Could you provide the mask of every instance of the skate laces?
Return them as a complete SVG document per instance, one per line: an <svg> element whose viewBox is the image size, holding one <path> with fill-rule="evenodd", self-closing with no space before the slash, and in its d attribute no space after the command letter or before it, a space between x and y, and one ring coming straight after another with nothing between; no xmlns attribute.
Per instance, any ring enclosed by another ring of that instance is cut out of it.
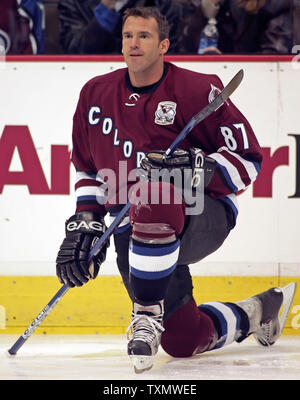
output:
<svg viewBox="0 0 300 400"><path fill-rule="evenodd" d="M272 320L269 320L264 323L262 323L260 327L255 333L255 335L258 341L265 346L269 346L270 345L271 337Z"/></svg>
<svg viewBox="0 0 300 400"><path fill-rule="evenodd" d="M271 346L277 340L280 335L280 324L278 318L274 319L270 319L265 322L261 324L260 328L254 333L255 338L259 344L263 345L264 346Z"/></svg>
<svg viewBox="0 0 300 400"><path fill-rule="evenodd" d="M145 342L151 346L154 340L159 341L159 334L165 330L162 325L158 320L162 321L163 314L159 314L153 318L145 314L138 314L132 313L132 319L127 329L126 333L127 339L140 340Z"/></svg>

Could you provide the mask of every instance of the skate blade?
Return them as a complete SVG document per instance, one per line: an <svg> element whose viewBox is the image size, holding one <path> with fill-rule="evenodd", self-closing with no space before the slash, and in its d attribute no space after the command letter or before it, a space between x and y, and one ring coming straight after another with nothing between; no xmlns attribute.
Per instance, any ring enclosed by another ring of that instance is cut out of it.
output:
<svg viewBox="0 0 300 400"><path fill-rule="evenodd" d="M134 371L138 374L151 369L153 365L153 357L151 356L142 356L132 355L130 357L133 363L134 367Z"/></svg>
<svg viewBox="0 0 300 400"><path fill-rule="evenodd" d="M279 317L280 329L280 334L281 334L284 328L290 309L292 305L293 301L296 291L297 286L296 282L293 282L282 288L281 289L283 293L283 298L282 309Z"/></svg>

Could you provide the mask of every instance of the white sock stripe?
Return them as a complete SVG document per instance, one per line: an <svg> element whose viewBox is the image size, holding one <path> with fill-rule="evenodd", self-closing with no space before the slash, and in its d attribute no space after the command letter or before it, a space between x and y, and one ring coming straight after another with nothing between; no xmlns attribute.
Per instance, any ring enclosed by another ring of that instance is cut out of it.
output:
<svg viewBox="0 0 300 400"><path fill-rule="evenodd" d="M210 302L202 304L205 305L203 306L208 305L215 308L216 309L220 312L221 312L227 324L227 336L224 345L230 344L230 343L234 342L236 333L236 329L237 319L231 308L222 303L218 302Z"/></svg>
<svg viewBox="0 0 300 400"><path fill-rule="evenodd" d="M129 262L130 266L131 266L137 270L149 272L157 272L169 269L177 262L179 254L179 246L175 251L169 254L162 256L148 256L138 255L134 253L130 250L129 253Z"/></svg>

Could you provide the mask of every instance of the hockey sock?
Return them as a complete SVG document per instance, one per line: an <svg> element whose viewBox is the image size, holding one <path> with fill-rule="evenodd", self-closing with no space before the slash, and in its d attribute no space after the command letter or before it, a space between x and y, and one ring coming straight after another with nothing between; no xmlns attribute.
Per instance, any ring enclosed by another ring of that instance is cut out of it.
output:
<svg viewBox="0 0 300 400"><path fill-rule="evenodd" d="M239 307L233 303L210 302L204 303L198 306L199 310L207 314L212 320L214 324L218 338L213 348L210 348L210 350L220 348L233 342L238 340L241 336L246 335L249 329L249 323L248 318L245 312Z"/></svg>
<svg viewBox="0 0 300 400"><path fill-rule="evenodd" d="M130 220L132 227L132 236L129 249L130 283L135 297L140 300L150 302L164 299L171 275L176 267L179 254L180 241L178 237L184 227L185 217L185 207L180 194L178 194L174 186L166 182L141 182L138 191L132 193L131 199L130 216ZM170 193L169 202L164 202L164 193ZM146 198L142 201L140 197L141 193L146 193Z"/></svg>
<svg viewBox="0 0 300 400"><path fill-rule="evenodd" d="M130 276L130 283L136 298L145 301L156 301L164 298L169 282L172 273L176 267L176 265L179 253L180 242L178 239L168 244L154 244L142 243L132 239L131 242L129 252Z"/></svg>

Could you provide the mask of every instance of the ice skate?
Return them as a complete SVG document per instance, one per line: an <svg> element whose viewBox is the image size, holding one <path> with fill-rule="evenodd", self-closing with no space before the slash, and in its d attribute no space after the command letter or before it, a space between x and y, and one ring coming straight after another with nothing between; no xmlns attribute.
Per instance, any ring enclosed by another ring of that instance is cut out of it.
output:
<svg viewBox="0 0 300 400"><path fill-rule="evenodd" d="M248 299L236 302L236 304L244 310L248 316L249 320L249 331L247 336L252 333L255 339L260 345L265 346L273 345L280 336L284 327L290 308L292 304L296 289L296 283L291 283L282 288L276 287L254 296Z"/></svg>
<svg viewBox="0 0 300 400"><path fill-rule="evenodd" d="M129 341L128 346L128 354L133 361L135 372L138 373L151 369L153 365L153 361L154 357L157 353L159 346L162 332L165 330L162 325L163 313L163 301L150 304L136 300L133 305L132 319L126 333Z"/></svg>

